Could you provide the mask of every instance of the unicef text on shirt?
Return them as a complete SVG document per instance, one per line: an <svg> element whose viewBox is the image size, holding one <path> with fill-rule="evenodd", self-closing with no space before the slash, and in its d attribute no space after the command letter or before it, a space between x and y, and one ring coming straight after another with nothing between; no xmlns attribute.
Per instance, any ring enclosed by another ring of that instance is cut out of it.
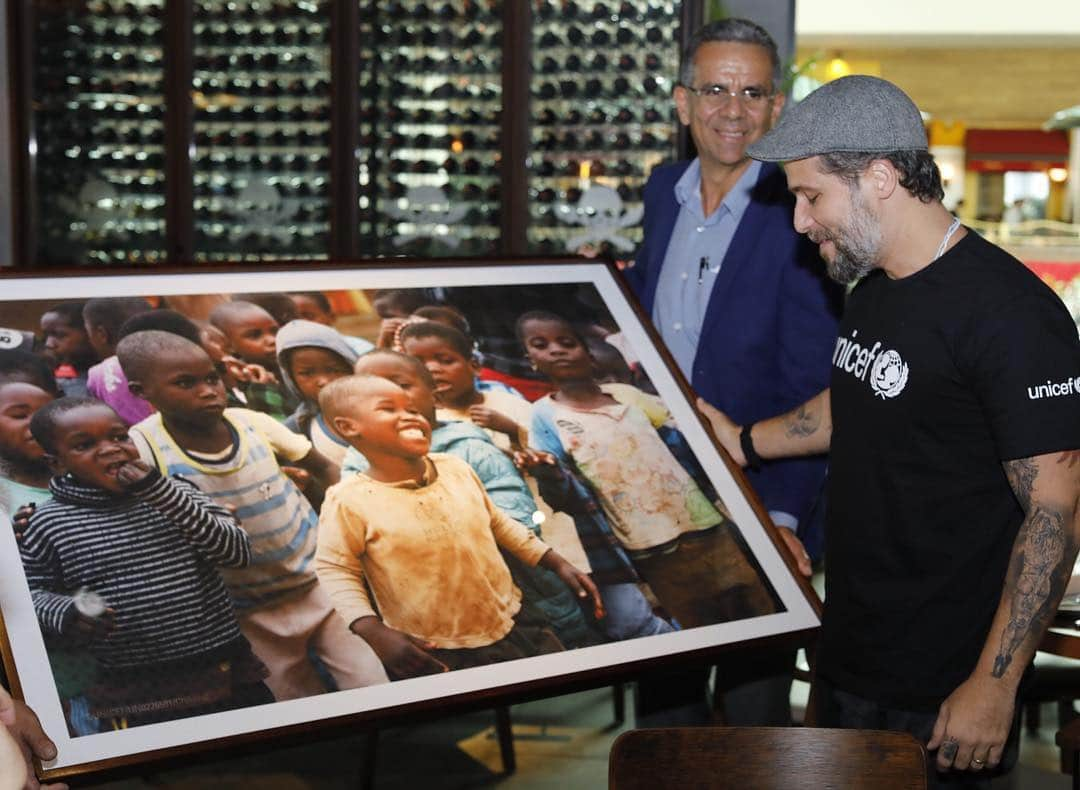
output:
<svg viewBox="0 0 1080 790"><path fill-rule="evenodd" d="M875 342L872 348L866 348L854 340L857 330L850 339L843 337L838 337L833 357L833 365L837 368L853 374L857 379L864 380L871 362L877 357L882 345L881 342Z"/></svg>
<svg viewBox="0 0 1080 790"><path fill-rule="evenodd" d="M832 363L836 368L852 374L857 380L865 382L869 371L870 384L875 396L885 399L896 398L904 389L908 380L909 368L896 350L883 350L881 342L875 342L871 348L867 348L856 341L857 329L850 338L838 337Z"/></svg>
<svg viewBox="0 0 1080 790"><path fill-rule="evenodd" d="M1032 400L1080 394L1080 376L1073 378L1069 378L1061 382L1053 382L1048 379L1046 383L1027 387L1028 398Z"/></svg>

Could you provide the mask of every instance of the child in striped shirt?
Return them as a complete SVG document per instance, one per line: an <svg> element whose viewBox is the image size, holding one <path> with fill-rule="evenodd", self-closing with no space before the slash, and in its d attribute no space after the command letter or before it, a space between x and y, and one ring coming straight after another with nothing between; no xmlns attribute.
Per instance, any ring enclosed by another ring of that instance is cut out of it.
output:
<svg viewBox="0 0 1080 790"><path fill-rule="evenodd" d="M87 646L100 663L98 682L86 691L92 715L122 728L274 701L261 679L267 674L241 633L217 567L242 567L251 560L248 539L229 512L215 505L189 483L160 475L139 461L125 424L109 406L91 398L67 397L43 405L30 420L31 433L50 458L59 474L50 481L51 499L37 506L19 545L36 612L44 631Z"/></svg>

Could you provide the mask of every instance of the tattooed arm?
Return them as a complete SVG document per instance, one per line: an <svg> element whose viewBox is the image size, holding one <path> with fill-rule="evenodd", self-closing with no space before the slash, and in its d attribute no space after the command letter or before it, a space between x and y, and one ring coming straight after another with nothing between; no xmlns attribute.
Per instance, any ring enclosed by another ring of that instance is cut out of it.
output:
<svg viewBox="0 0 1080 790"><path fill-rule="evenodd" d="M806 402L787 413L753 424L751 435L755 451L765 460L819 454L829 451L832 430L830 390L826 389ZM740 466L747 466L747 461L740 445L741 426L735 424L723 413L699 398L697 407L707 419L722 446Z"/></svg>
<svg viewBox="0 0 1080 790"><path fill-rule="evenodd" d="M1017 686L1059 604L1070 577L1080 543L1080 451L1044 455L1004 462L1005 474L1025 514L1014 545L999 605L975 670L942 704L928 749L940 747L937 762L939 767L976 770L997 764L1013 718Z"/></svg>

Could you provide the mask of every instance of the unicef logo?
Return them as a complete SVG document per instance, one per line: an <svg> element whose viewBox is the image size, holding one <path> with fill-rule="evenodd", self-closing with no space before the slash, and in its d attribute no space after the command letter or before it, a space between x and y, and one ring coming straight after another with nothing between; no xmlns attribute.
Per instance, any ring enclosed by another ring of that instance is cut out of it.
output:
<svg viewBox="0 0 1080 790"><path fill-rule="evenodd" d="M1045 398L1051 398L1080 395L1080 376L1069 378L1056 382L1048 378L1044 384L1032 385L1027 387L1027 394L1030 400L1037 400Z"/></svg>
<svg viewBox="0 0 1080 790"><path fill-rule="evenodd" d="M896 397L902 392L907 382L909 371L908 366L896 351L890 349L880 354L875 360L870 375L871 385L876 395L884 399Z"/></svg>

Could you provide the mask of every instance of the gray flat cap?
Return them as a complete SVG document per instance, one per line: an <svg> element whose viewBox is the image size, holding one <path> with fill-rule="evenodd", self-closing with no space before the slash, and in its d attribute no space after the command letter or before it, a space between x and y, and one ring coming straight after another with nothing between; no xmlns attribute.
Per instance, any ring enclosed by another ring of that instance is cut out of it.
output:
<svg viewBox="0 0 1080 790"><path fill-rule="evenodd" d="M792 161L828 153L843 152L884 153L905 150L928 150L928 142L921 114L912 100L900 88L885 80L873 76L853 75L823 85L785 113L779 124L747 149L748 156L761 161Z"/></svg>

